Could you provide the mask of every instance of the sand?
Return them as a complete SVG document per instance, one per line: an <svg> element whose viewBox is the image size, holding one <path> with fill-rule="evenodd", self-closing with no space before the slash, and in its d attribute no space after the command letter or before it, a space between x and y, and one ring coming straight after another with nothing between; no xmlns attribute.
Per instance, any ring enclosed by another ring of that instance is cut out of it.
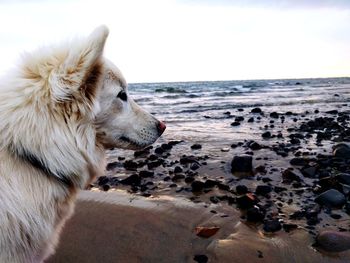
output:
<svg viewBox="0 0 350 263"><path fill-rule="evenodd" d="M75 213L65 226L61 238L56 254L46 261L50 263L59 262L115 262L132 262L195 262L193 259L195 255L206 255L210 262L311 262L319 263L324 262L350 262L350 251L338 253L321 253L312 247L314 240L305 229L298 229L288 233L281 231L274 234L267 235L257 230L255 226L251 226L240 221L240 211L221 205L188 202L184 198L161 195L154 198L147 198L130 194L123 191L110 191L106 193L100 192L84 191L79 194ZM198 226L217 226L221 229L213 236L209 238L202 238L197 236L193 230ZM218 213L211 213L212 209Z"/></svg>

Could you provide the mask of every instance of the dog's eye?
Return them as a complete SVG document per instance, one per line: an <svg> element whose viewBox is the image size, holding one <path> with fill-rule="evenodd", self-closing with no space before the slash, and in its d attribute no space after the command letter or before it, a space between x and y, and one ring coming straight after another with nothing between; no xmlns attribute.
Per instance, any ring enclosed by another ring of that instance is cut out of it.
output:
<svg viewBox="0 0 350 263"><path fill-rule="evenodd" d="M127 101L127 96L126 92L122 90L122 92L121 90L117 96L119 98L124 101Z"/></svg>

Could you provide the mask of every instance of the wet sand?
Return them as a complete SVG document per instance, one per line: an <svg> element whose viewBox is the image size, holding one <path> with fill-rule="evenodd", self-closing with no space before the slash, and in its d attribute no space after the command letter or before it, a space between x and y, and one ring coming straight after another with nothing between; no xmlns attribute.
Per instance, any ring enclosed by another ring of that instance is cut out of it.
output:
<svg viewBox="0 0 350 263"><path fill-rule="evenodd" d="M222 205L199 203L195 204L182 198L177 198L166 196L160 196L156 198L148 198L131 195L125 192L117 191L111 193L91 192L84 191L79 196L75 214L65 226L57 252L48 262L115 262L196 262L192 259L197 255L204 255L208 257L208 262L315 262L350 262L350 251L345 252L324 254L317 251L311 246L314 241L304 228L288 233L281 231L272 235L263 234L254 227L241 222L239 212ZM210 238L204 238L197 236L194 230L196 226L217 226L221 229ZM216 214L210 213L212 209L217 210Z"/></svg>

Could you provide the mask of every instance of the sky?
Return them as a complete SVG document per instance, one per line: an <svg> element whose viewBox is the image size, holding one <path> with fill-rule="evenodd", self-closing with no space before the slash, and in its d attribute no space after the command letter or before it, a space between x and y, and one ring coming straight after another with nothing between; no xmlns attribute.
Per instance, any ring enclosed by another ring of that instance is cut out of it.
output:
<svg viewBox="0 0 350 263"><path fill-rule="evenodd" d="M105 49L105 56L116 64L121 70L129 83L140 82L161 82L184 81L259 79L335 77L350 76L350 0L320 0L316 1L308 0L236 0L123 0L70 0L0 0L0 74L2 75L15 64L21 53L79 36L86 36L96 27L101 24L107 25L111 31Z"/></svg>

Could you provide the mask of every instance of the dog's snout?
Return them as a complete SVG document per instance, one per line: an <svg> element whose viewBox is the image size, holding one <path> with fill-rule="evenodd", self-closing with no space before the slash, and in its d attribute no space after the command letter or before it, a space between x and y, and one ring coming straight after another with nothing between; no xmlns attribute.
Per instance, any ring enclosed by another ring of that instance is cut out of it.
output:
<svg viewBox="0 0 350 263"><path fill-rule="evenodd" d="M157 129L160 135L165 131L166 127L165 123L161 121L160 120L157 124Z"/></svg>

